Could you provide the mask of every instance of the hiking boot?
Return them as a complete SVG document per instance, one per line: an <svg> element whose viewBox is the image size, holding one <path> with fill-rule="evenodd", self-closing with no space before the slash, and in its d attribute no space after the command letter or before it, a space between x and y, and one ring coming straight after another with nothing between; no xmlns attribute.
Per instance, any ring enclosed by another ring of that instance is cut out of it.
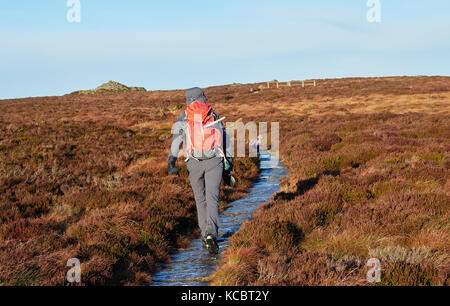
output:
<svg viewBox="0 0 450 306"><path fill-rule="evenodd" d="M219 246L218 246L216 238L211 235L208 235L205 240L206 240L206 247L211 255L217 255L219 251Z"/></svg>

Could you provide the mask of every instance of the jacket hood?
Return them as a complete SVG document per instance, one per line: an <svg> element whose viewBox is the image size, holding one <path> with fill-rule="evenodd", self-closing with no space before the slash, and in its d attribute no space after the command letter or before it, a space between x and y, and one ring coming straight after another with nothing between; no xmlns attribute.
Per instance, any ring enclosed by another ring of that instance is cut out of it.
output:
<svg viewBox="0 0 450 306"><path fill-rule="evenodd" d="M195 87L194 88L188 89L186 91L186 103L188 107L191 103L198 101L200 101L204 103L207 103L207 100L204 92L201 88Z"/></svg>

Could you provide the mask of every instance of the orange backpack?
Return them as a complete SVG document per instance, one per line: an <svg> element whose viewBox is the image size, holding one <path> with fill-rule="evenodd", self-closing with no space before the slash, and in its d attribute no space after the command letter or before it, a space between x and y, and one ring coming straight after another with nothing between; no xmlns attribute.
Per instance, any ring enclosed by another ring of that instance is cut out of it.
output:
<svg viewBox="0 0 450 306"><path fill-rule="evenodd" d="M187 142L186 146L188 158L193 157L199 160L204 160L219 156L219 153L222 152L222 131L218 128L216 123L221 120L216 121L213 110L211 105L198 101L197 101L192 103L187 107L185 120L187 124L186 137Z"/></svg>

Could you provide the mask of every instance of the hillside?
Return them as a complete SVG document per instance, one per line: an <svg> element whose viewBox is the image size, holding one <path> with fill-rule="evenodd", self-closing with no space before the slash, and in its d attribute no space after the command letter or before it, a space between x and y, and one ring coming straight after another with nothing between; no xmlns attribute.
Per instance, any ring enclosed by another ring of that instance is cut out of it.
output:
<svg viewBox="0 0 450 306"><path fill-rule="evenodd" d="M320 82L319 88L274 90L268 94L263 102L238 105L236 112L256 114L250 118L258 121L258 115L265 113L264 120L280 121L281 156L291 175L282 182L282 190L231 238L231 246L226 252L221 266L211 279L215 285L369 285L366 279L368 258L378 258L381 262L381 285L447 285L450 268L449 236L450 175L450 99L448 78L386 78L382 79L366 79L328 80Z"/></svg>
<svg viewBox="0 0 450 306"><path fill-rule="evenodd" d="M259 84L229 85L206 88L206 93L215 110L229 121L280 122L280 155L290 174L282 183L282 190L233 236L220 268L212 278L213 284L228 285L365 285L365 263L368 257L381 258L383 265L383 284L394 285L429 284L448 284L449 260L450 77L392 77L317 80L317 87L274 88L250 92ZM179 161L181 176L166 176L172 124L184 107L184 90L172 91L135 91L8 100L0 101L0 285L65 284L66 260L75 256L82 261L83 284L142 284L150 281L157 262L167 261L174 248L185 246L189 237L195 236L195 205L183 162ZM228 202L243 196L258 174L255 159L244 158L237 161L238 189L223 188L223 208Z"/></svg>
<svg viewBox="0 0 450 306"><path fill-rule="evenodd" d="M167 160L171 138L171 126L181 112L185 102L184 93L180 91L155 93L141 92L109 93L23 99L0 102L0 285L62 285L66 283L67 261L70 257L81 260L82 284L89 285L144 284L152 281L150 273L156 269L156 263L169 261L169 253L187 245L190 237L197 234L194 196L189 184L184 163L179 161L180 176L167 176ZM244 195L258 175L256 159L245 158L237 160L238 189L223 187L221 206Z"/></svg>

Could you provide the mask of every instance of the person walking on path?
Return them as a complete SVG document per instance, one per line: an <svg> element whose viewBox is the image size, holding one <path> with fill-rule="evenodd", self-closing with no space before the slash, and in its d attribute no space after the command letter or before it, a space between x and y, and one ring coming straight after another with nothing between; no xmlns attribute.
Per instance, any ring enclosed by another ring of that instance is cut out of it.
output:
<svg viewBox="0 0 450 306"><path fill-rule="evenodd" d="M219 250L217 242L219 223L219 205L220 187L222 179L229 185L234 161L230 141L222 121L208 103L203 90L197 87L186 90L186 101L187 107L185 112L179 116L172 129L173 137L168 162L168 175L179 173L176 163L180 148L184 144L189 179L194 193L198 217L198 223L201 231L203 244L211 254L217 254Z"/></svg>

